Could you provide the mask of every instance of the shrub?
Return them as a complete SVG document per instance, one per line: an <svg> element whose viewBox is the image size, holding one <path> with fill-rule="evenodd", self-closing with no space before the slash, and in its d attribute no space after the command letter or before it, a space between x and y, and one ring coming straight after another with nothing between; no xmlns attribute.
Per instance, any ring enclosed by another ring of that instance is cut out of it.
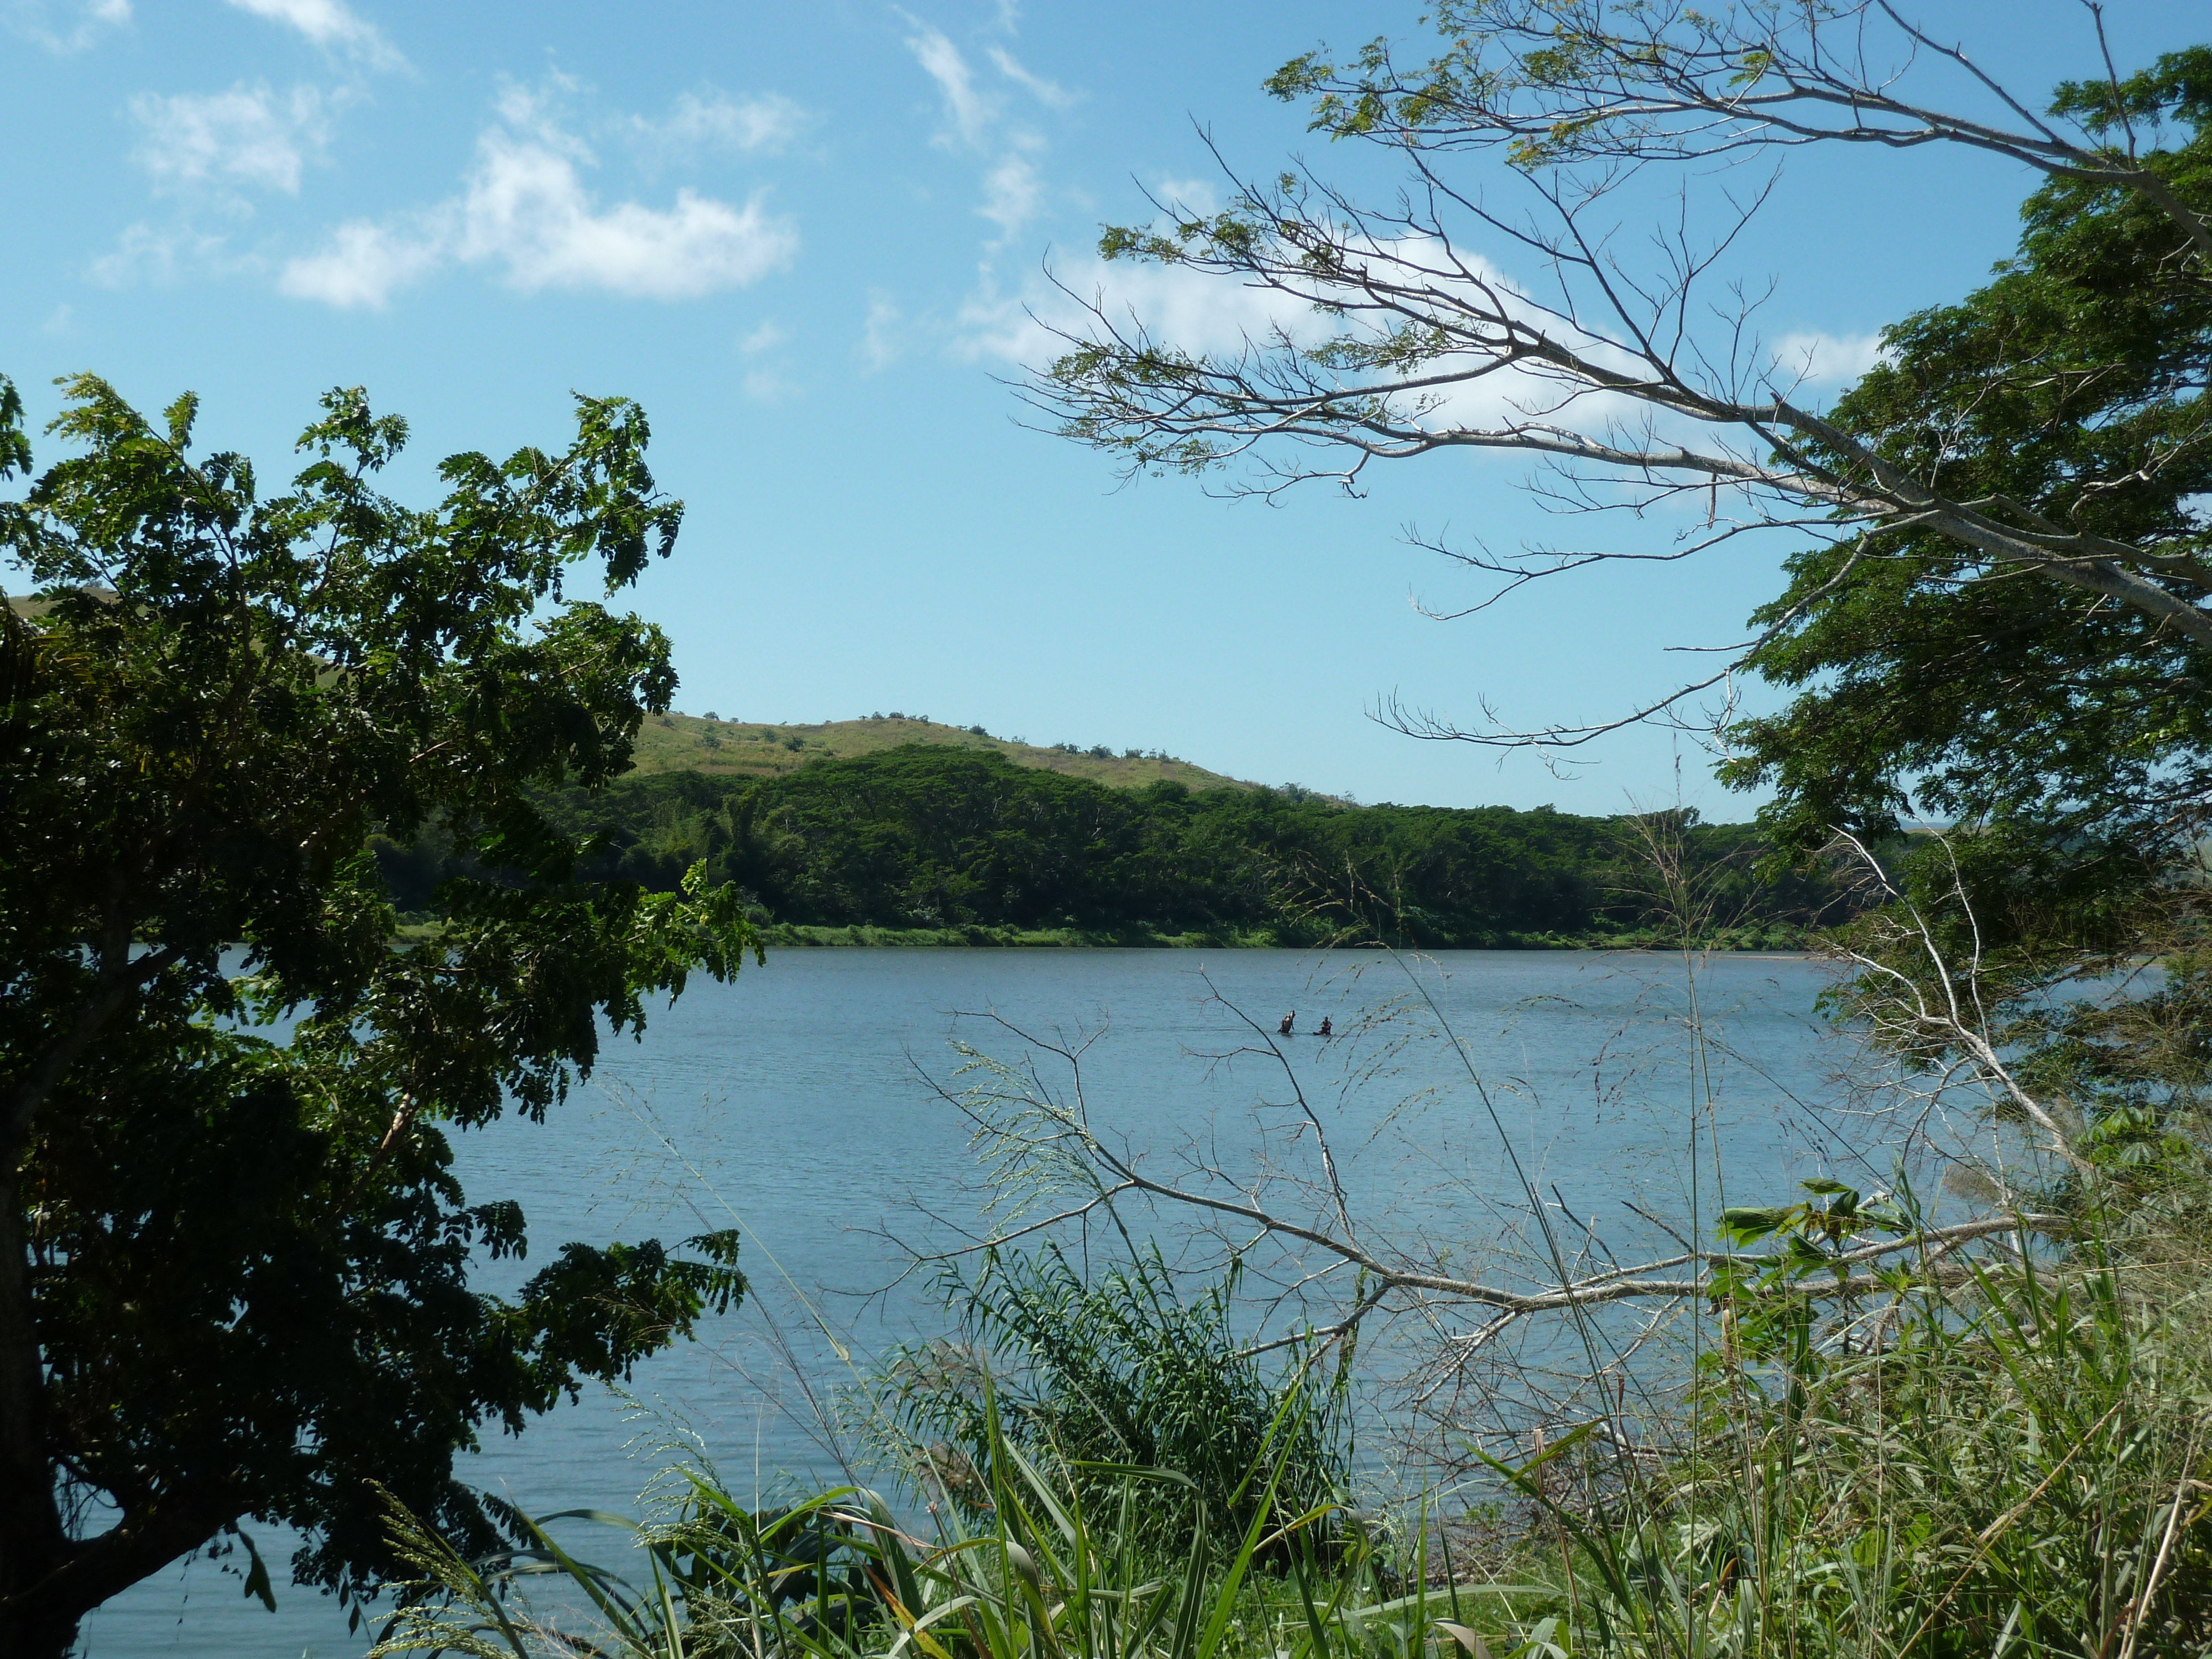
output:
<svg viewBox="0 0 2212 1659"><path fill-rule="evenodd" d="M944 1449L991 1483L1005 1476L992 1462L1003 1443L1097 1499L1094 1466L1171 1468L1191 1482L1214 1518L1243 1531L1261 1516L1262 1493L1250 1476L1272 1445L1279 1520L1328 1504L1344 1487L1352 1437L1345 1377L1315 1382L1296 1353L1275 1373L1245 1352L1231 1320L1236 1276L1185 1297L1153 1247L1087 1279L1054 1244L1029 1254L988 1254L975 1278L949 1277L944 1286L968 1340L896 1350L878 1379L887 1409L917 1443ZM1152 1543L1180 1555L1193 1547L1187 1511L1164 1513ZM975 1499L933 1465L918 1472L956 1502Z"/></svg>

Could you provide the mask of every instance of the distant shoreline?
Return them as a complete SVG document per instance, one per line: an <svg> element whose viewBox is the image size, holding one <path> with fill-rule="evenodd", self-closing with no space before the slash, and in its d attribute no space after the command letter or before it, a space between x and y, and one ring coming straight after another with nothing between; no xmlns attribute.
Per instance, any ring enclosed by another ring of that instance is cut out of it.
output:
<svg viewBox="0 0 2212 1659"><path fill-rule="evenodd" d="M1372 939L1332 941L1324 938L1284 938L1270 931L1209 930L1169 933L1151 930L1023 929L1009 927L891 928L861 925L844 927L771 923L760 927L763 945L776 948L863 948L1103 949L1264 949L1379 948ZM1476 950L1545 951L1673 953L1681 948L1679 942L1646 934L1618 936L1507 935L1482 940L1407 945L1394 947L1408 951ZM1804 947L1777 945L1769 935L1732 943L1724 933L1694 945L1698 950L1753 958L1793 959L1810 954Z"/></svg>

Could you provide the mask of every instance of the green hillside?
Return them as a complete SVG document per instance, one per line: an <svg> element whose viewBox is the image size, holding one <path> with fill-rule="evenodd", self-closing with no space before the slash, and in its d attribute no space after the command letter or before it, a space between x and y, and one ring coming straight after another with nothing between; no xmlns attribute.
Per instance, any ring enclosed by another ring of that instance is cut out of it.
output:
<svg viewBox="0 0 2212 1659"><path fill-rule="evenodd" d="M1020 765L1122 788L1135 788L1165 781L1199 789L1258 787L1157 752L1042 746L898 714L814 724L775 724L672 714L647 718L635 751L639 775L690 770L725 777L767 777L786 774L817 758L854 759L917 744L988 750Z"/></svg>
<svg viewBox="0 0 2212 1659"><path fill-rule="evenodd" d="M936 743L793 764L781 774L753 777L677 770L544 794L538 804L562 834L588 842L580 873L671 892L701 863L709 882L735 882L763 921L789 930L836 930L848 943L874 929L928 943L1257 944L1303 946L1347 937L1430 948L1663 943L1652 925L1647 832L1659 832L1716 908L1708 943L1757 948L1795 947L1807 922L1837 909L1844 896L1819 874L1765 871L1756 862L1765 847L1753 826L1705 824L1690 813L1648 821L1532 811L1353 805L1300 791L1248 787L1194 790L1172 779L1131 790L1018 765L989 746ZM436 826L406 845L380 840L375 850L398 908L422 921L439 913L441 883L498 875L476 862L485 839L465 844Z"/></svg>

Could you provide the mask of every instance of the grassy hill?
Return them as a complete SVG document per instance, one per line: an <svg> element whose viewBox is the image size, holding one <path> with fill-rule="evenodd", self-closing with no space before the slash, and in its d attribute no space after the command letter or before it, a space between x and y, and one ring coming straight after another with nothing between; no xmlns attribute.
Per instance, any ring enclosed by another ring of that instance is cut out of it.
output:
<svg viewBox="0 0 2212 1659"><path fill-rule="evenodd" d="M1022 766L1129 789L1170 779L1195 789L1258 787L1163 754L1040 746L901 714L813 724L778 725L674 714L647 717L639 738L635 758L640 775L690 769L714 775L765 777L790 772L814 759L852 759L916 744L989 750Z"/></svg>
<svg viewBox="0 0 2212 1659"><path fill-rule="evenodd" d="M1019 765L1124 788L1139 788L1166 779L1194 789L1260 787L1156 751L1080 750L1069 746L1042 746L991 736L978 728L953 726L899 714L815 724L776 725L673 714L646 718L635 755L639 776L690 770L730 777L766 777L787 774L815 758L857 758L915 744L989 750ZM46 599L10 595L7 604L20 615L36 617L51 607Z"/></svg>

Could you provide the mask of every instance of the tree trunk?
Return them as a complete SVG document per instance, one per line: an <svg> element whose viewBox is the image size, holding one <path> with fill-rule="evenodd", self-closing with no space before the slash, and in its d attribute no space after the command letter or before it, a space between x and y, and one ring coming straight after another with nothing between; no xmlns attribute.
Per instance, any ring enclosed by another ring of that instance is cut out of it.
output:
<svg viewBox="0 0 2212 1659"><path fill-rule="evenodd" d="M45 1589L66 1564L70 1547L61 1522L45 1427L43 1373L33 1314L21 1198L20 1146L0 1146L0 1659L40 1659L65 1653L76 1629L77 1615L58 1617L44 1612Z"/></svg>
<svg viewBox="0 0 2212 1659"><path fill-rule="evenodd" d="M21 1557L9 1545L1 1571L7 1575L4 1589L0 1589L0 1659L66 1659L83 1616L124 1590L210 1540L222 1523L195 1510L171 1508L142 1517L130 1517L90 1540L62 1540L58 1551Z"/></svg>
<svg viewBox="0 0 2212 1659"><path fill-rule="evenodd" d="M84 1615L118 1593L210 1540L230 1516L219 1492L213 1504L183 1495L151 1510L125 1516L106 1533L88 1540L72 1540L63 1524L46 1418L43 1366L30 1297L29 1263L21 1204L20 1147L0 1148L0 1659L65 1659Z"/></svg>
<svg viewBox="0 0 2212 1659"><path fill-rule="evenodd" d="M69 1659L79 1626L79 1615L55 1616L40 1608L15 1609L0 1605L0 1659Z"/></svg>

